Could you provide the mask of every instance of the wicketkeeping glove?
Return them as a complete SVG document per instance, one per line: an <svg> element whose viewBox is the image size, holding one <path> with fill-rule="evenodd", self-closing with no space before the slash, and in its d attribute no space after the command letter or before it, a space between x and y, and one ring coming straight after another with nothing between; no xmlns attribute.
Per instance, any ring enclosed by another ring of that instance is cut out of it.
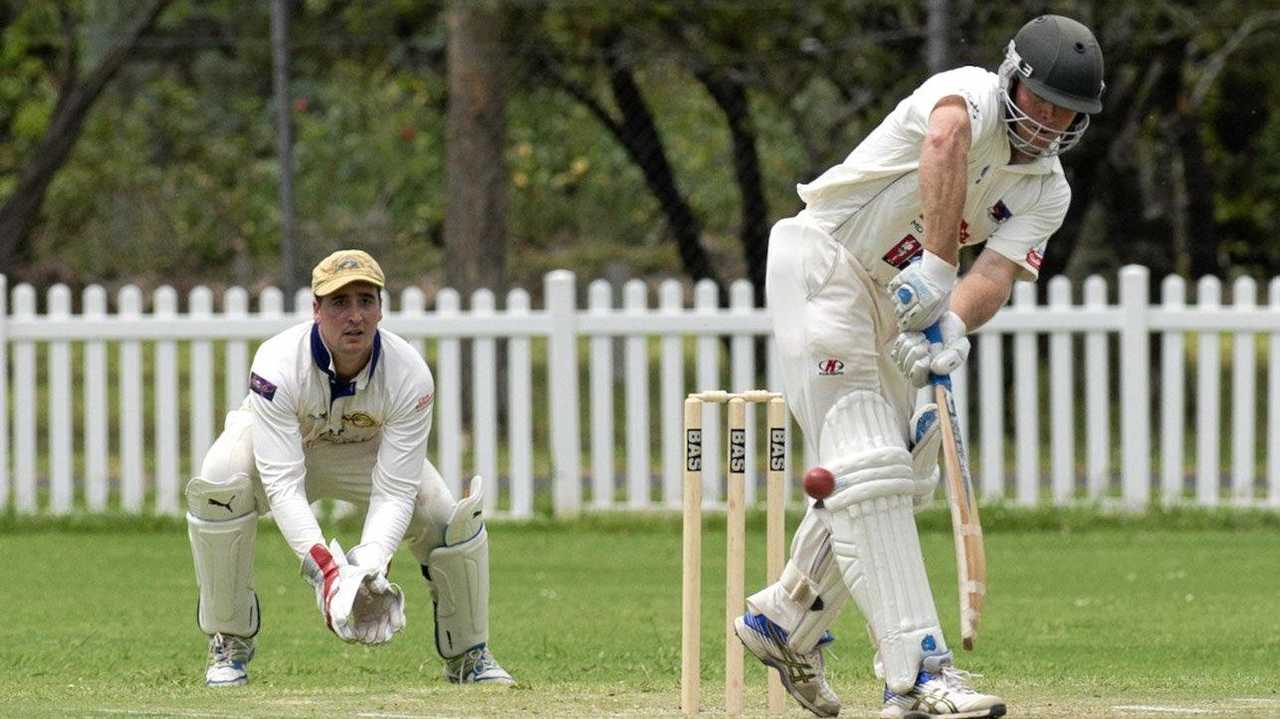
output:
<svg viewBox="0 0 1280 719"><path fill-rule="evenodd" d="M304 559L301 568L302 575L312 584L316 591L317 604L325 619L326 625L340 638L348 642L360 641L352 621L353 610L357 597L365 583L379 573L377 569L368 569L348 564L346 557L335 538L327 549L322 543L313 545Z"/></svg>
<svg viewBox="0 0 1280 719"><path fill-rule="evenodd" d="M373 574L366 577L361 585L352 608L350 623L354 635L358 641L367 644L378 644L387 642L405 626L404 595L399 585L388 581L383 567L371 566L373 560L367 561L371 555L377 555L376 551L365 552L366 544L353 548L346 556L349 565L375 570Z"/></svg>

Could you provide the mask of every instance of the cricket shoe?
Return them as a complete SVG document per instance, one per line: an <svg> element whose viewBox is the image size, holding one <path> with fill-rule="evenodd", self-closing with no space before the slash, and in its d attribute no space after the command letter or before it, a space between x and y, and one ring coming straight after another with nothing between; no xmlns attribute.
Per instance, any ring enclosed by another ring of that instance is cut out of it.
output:
<svg viewBox="0 0 1280 719"><path fill-rule="evenodd" d="M445 676L449 682L457 684L472 684L512 685L516 683L512 676L498 664L486 645L480 644L457 657L446 659Z"/></svg>
<svg viewBox="0 0 1280 719"><path fill-rule="evenodd" d="M881 719L975 719L1004 716L1006 712L1005 702L998 697L977 692L970 685L971 678L978 676L951 667L951 654L926 657L912 689L904 694L896 694L886 687L884 695L884 706L880 715Z"/></svg>
<svg viewBox="0 0 1280 719"><path fill-rule="evenodd" d="M799 704L819 717L836 717L841 709L840 699L831 689L824 676L824 660L821 647L834 639L827 632L812 651L802 654L796 652L787 645L787 632L762 614L748 613L734 620L734 632L747 649L763 663L777 671L783 685Z"/></svg>
<svg viewBox="0 0 1280 719"><path fill-rule="evenodd" d="M255 639L217 633L209 637L209 648L208 665L206 671L206 685L210 687L239 686L248 684L247 665L254 655L255 649Z"/></svg>

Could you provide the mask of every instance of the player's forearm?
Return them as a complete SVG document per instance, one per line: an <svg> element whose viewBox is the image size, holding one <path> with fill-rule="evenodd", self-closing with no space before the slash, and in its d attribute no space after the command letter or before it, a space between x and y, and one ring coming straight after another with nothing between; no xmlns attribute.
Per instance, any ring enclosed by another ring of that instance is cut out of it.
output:
<svg viewBox="0 0 1280 719"><path fill-rule="evenodd" d="M380 496L376 494L371 497L362 532L360 547L376 547L377 556L373 561L373 565L385 565L394 553L408 528L414 509L413 501L398 497Z"/></svg>
<svg viewBox="0 0 1280 719"><path fill-rule="evenodd" d="M954 266L958 265L960 230L967 185L968 125L940 121L932 124L923 144L920 163L920 185L925 228L925 249Z"/></svg>
<svg viewBox="0 0 1280 719"><path fill-rule="evenodd" d="M991 319L1008 300L1012 285L1011 281L998 277L993 277L979 271L971 271L960 279L951 296L950 309L964 322L968 332L973 332Z"/></svg>
<svg viewBox="0 0 1280 719"><path fill-rule="evenodd" d="M305 494L300 485L293 488L275 488L264 485L273 518L281 533L291 548L300 559L304 558L312 546L325 543L323 535Z"/></svg>

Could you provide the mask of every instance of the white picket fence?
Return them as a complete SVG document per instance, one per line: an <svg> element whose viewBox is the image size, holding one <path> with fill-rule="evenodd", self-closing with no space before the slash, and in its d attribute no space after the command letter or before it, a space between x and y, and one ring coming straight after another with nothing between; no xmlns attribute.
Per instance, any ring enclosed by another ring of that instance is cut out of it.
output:
<svg viewBox="0 0 1280 719"><path fill-rule="evenodd" d="M1159 305L1149 303L1147 269L1132 265L1119 272L1118 303L1109 305L1105 279L1090 277L1078 304L1067 278L1050 280L1048 306L1037 306L1032 285L1018 284L1012 304L978 333L973 362L954 378L963 436L969 439L982 496L1026 505L1102 501L1140 509L1151 501L1280 507L1280 389L1280 277L1270 281L1268 305L1258 306L1256 281L1243 277L1232 284L1232 305L1222 306L1220 281L1205 277L1196 284L1196 305L1187 306L1185 281L1174 276L1163 280ZM533 310L527 291L513 289L498 312L492 292L478 291L464 313L457 292L441 290L430 313L419 289L407 288L387 308L383 326L411 340L431 360L438 391L431 455L456 494L463 476L475 473L498 480L499 489L486 495L489 513L519 517L533 515L536 496L547 495L557 516L583 510L677 508L681 500L681 401L687 390L781 385L771 341L765 372L757 374L753 340L770 332L767 312L751 307L751 286L741 280L731 286L731 307L720 308L710 282L694 287L692 307L685 307L685 286L673 280L661 283L655 307L644 282L627 282L618 307L606 282L590 282L585 309L578 308L576 277L563 269L545 276L543 309ZM199 287L189 294L182 314L173 288L158 288L145 315L142 294L135 286L119 290L113 315L102 287L87 287L75 316L66 286L48 290L45 314L37 314L35 289L21 284L10 293L0 279L0 408L0 505L23 513L103 512L114 495L125 512L179 513L182 487L215 437L222 413L244 398L252 344L310 315L310 295L303 289L294 302L301 312L286 315L281 291L264 289L252 315L246 290L229 288L215 313L213 292ZM1220 380L1223 332L1231 343L1228 463L1220 446L1225 388ZM718 506L723 495L719 453L708 452L704 468L706 502ZM706 408L704 447L720 447L719 409ZM506 415L499 418L498 343L506 344ZM1194 393L1185 397L1187 340L1196 342ZM463 428L462 382L471 383L472 420ZM1151 335L1160 337L1161 366L1154 375L1148 354ZM1266 367L1265 409L1259 413L1258 361ZM1012 339L1012 390L1004 378L1005 343ZM760 462L753 462L747 501L755 502ZM535 448L536 426L546 426L547 447ZM180 387L179 356L184 356L189 379ZM1158 431L1158 473L1153 471L1153 436ZM790 473L809 465L801 449ZM1084 432L1083 454L1077 454L1077 422ZM81 364L76 385L72 363L77 346ZM1037 348L1041 334L1048 334L1048 356ZM1111 362L1118 363L1119 387L1111 383ZM615 441L619 408L624 441ZM536 477L535 458L550 468ZM1005 401L1013 402L1011 421L1006 421ZM536 388L546 403L534 408ZM464 359L462 340L473 340ZM1188 460L1188 431L1195 441Z"/></svg>

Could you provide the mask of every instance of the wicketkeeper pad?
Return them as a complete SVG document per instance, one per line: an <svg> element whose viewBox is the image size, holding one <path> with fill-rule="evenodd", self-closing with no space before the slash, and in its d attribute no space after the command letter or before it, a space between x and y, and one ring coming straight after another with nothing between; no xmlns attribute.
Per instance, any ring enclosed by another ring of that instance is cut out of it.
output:
<svg viewBox="0 0 1280 719"><path fill-rule="evenodd" d="M836 476L837 492L824 501L829 514L833 550L847 587L873 629L889 690L900 693L911 690L924 657L947 652L928 581L912 512L912 496L916 490L911 457L891 404L876 392L859 389L837 401L825 419L820 451L824 464Z"/></svg>
<svg viewBox="0 0 1280 719"><path fill-rule="evenodd" d="M253 562L258 518L250 478L244 474L236 474L226 484L215 484L196 477L187 485L189 535L199 590L198 621L201 630L207 634L223 633L243 637L253 637L259 630L259 610L257 597L253 587Z"/></svg>
<svg viewBox="0 0 1280 719"><path fill-rule="evenodd" d="M483 485L479 476L472 479L470 494L457 503L445 531L445 545L431 551L422 571L432 594L434 605L437 649L442 657L453 658L488 641L489 558L488 535L484 525L481 511Z"/></svg>

